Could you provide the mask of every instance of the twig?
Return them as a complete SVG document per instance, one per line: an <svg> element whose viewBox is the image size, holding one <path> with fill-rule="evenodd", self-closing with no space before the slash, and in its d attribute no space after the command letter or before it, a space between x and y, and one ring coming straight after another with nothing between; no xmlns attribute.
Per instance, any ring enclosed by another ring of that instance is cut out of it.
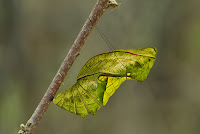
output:
<svg viewBox="0 0 200 134"><path fill-rule="evenodd" d="M118 6L118 3L114 0L97 0L97 2L90 14L88 19L86 21L77 37L68 53L60 67L58 71L47 90L39 104L29 120L27 121L26 125L22 124L20 126L21 128L18 133L21 134L32 134L34 129L39 123L47 109L53 97L54 97L62 83L68 72L74 62L76 58L79 54L79 52L83 46L88 36L104 12L107 8L114 7Z"/></svg>

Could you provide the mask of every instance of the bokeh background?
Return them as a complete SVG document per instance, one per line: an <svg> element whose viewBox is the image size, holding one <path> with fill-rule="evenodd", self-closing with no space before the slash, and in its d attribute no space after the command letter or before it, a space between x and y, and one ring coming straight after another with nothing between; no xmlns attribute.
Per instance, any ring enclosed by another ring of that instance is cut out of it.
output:
<svg viewBox="0 0 200 134"><path fill-rule="evenodd" d="M52 104L50 106L39 125L34 132L37 134L124 134L200 134L200 27L200 0L120 0L121 5L115 9L107 10L100 20L98 26L103 32L116 49L139 48L150 46L157 47L158 51L157 59L148 77L144 82L130 81L125 81L111 98L106 106L101 108L95 116L89 115L85 120L78 116L74 115ZM0 134L6 134L17 133L19 129L19 125L26 122L32 114L53 78L94 5L96 0L23 0L0 0ZM88 38L79 56L70 70L63 84L58 92L61 92L69 88L75 83L78 73L87 60L100 53L111 50L95 29Z"/></svg>

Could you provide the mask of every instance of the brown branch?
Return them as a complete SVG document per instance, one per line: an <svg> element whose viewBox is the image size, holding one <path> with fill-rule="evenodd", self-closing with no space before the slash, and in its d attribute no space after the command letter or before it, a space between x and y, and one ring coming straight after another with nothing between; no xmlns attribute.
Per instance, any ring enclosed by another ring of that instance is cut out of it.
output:
<svg viewBox="0 0 200 134"><path fill-rule="evenodd" d="M115 7L118 5L116 1L114 0L97 0L97 2L90 14L88 19L86 21L77 37L68 53L60 67L58 71L47 90L39 104L29 120L27 121L26 125L22 124L20 125L21 129L18 133L21 134L32 134L34 129L39 123L47 109L50 103L52 98L54 97L62 83L68 72L74 62L85 42L85 41L100 18L106 9L110 7Z"/></svg>

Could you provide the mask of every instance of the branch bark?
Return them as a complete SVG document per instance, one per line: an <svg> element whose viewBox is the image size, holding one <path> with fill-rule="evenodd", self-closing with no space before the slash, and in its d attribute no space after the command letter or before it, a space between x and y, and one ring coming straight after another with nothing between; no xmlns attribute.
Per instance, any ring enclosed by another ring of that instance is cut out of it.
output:
<svg viewBox="0 0 200 134"><path fill-rule="evenodd" d="M22 124L20 126L21 128L18 133L21 134L32 134L34 129L39 123L47 109L51 101L57 92L68 72L74 62L85 42L85 41L100 18L106 9L111 8L109 7L114 7L118 6L118 3L114 0L97 0L97 2L94 7L90 14L88 19L86 21L77 37L74 42L68 53L51 83L47 90L42 99L38 105L36 109L30 118L27 122L26 125Z"/></svg>

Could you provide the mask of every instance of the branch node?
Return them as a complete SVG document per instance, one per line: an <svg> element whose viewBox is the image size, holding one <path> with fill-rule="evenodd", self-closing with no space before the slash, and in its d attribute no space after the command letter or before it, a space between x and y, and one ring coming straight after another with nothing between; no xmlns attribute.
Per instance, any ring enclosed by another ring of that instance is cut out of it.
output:
<svg viewBox="0 0 200 134"><path fill-rule="evenodd" d="M17 133L20 134L26 134L27 127L25 126L27 125L21 124L20 127L21 128L19 132Z"/></svg>
<svg viewBox="0 0 200 134"><path fill-rule="evenodd" d="M114 8L120 5L120 4L115 1L117 0L109 0L107 4L107 7L105 8Z"/></svg>

